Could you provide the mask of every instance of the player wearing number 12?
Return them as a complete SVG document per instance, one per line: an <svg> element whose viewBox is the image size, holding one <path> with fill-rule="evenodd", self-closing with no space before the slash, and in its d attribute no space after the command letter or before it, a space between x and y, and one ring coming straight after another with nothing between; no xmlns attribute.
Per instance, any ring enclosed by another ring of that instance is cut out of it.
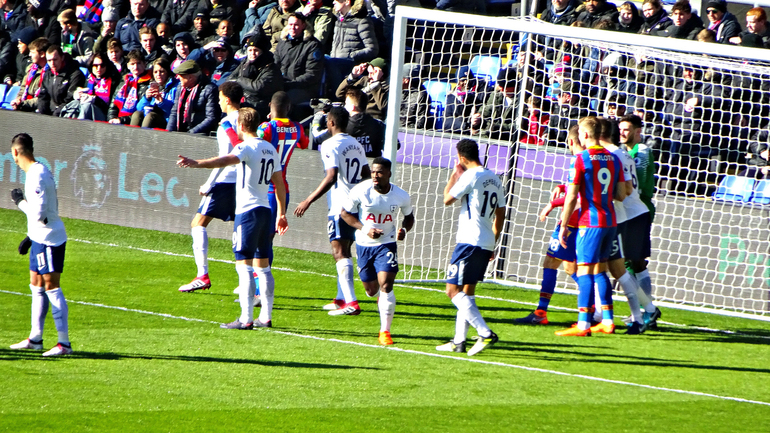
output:
<svg viewBox="0 0 770 433"><path fill-rule="evenodd" d="M569 185L563 211L559 240L562 246L566 248L569 233L568 224L580 196L580 215L576 245L578 272L578 323L576 327L556 332L558 336L590 336L590 306L594 304L594 283L596 283L603 306L612 306L610 281L606 274L607 264L616 230L616 222L613 198L622 202L626 195L626 189L618 187L623 170L620 160L614 155L599 145L599 140L602 130L597 117L585 117L579 121L579 139L586 149L575 158L569 177ZM605 309L603 313L603 319L612 322L612 309Z"/></svg>
<svg viewBox="0 0 770 433"><path fill-rule="evenodd" d="M391 162L384 158L378 157L373 160L371 171L372 179L362 182L352 189L341 213L341 217L352 227L356 229L355 237L358 259L359 275L368 296L373 297L379 293L378 304L381 321L379 344L392 346L393 342L390 332L395 309L395 296L393 286L398 269L398 264L396 240L403 240L407 232L413 227L415 220L408 193L390 182L391 174ZM397 231L395 222L399 209L404 216L401 229Z"/></svg>
<svg viewBox="0 0 770 433"><path fill-rule="evenodd" d="M458 161L444 190L443 199L445 205L451 205L457 201L461 201L461 209L455 247L447 273L446 293L457 308L455 336L453 340L436 348L439 351L465 352L465 342L469 324L475 328L478 333L477 341L468 352L468 356L472 356L498 342L498 336L488 327L475 303L475 288L478 282L483 280L487 266L494 256L493 252L502 228L505 217L504 196L500 179L496 174L482 166L479 157L478 143L469 139L462 139L457 144Z"/></svg>

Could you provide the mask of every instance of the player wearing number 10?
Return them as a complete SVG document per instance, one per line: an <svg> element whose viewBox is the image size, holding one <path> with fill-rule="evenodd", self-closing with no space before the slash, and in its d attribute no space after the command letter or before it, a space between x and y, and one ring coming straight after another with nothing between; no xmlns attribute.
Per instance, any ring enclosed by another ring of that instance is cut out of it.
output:
<svg viewBox="0 0 770 433"><path fill-rule="evenodd" d="M487 266L494 255L493 251L501 231L505 217L504 196L500 179L491 171L484 168L480 163L478 145L474 140L464 139L457 143L458 161L444 190L444 202L447 206L461 200L461 209L456 240L457 244L453 253L447 273L446 293L457 308L455 336L453 340L436 348L439 351L465 352L465 342L469 324L475 328L478 333L477 341L467 354L472 356L498 342L498 336L488 327L475 303L475 288L477 283L483 279Z"/></svg>
<svg viewBox="0 0 770 433"><path fill-rule="evenodd" d="M606 274L607 264L615 234L616 222L613 198L622 201L626 195L626 189L617 187L622 178L623 168L619 159L598 144L602 130L597 117L587 117L580 120L578 124L579 139L586 149L575 158L570 174L569 185L563 211L559 241L566 249L569 232L568 223L580 195L580 218L578 222L578 236L576 241L578 286L579 286L578 305L579 313L577 327L555 332L561 336L590 336L590 306L594 304L594 283L596 283L603 306L612 306L610 281ZM603 319L612 322L612 309L603 310Z"/></svg>

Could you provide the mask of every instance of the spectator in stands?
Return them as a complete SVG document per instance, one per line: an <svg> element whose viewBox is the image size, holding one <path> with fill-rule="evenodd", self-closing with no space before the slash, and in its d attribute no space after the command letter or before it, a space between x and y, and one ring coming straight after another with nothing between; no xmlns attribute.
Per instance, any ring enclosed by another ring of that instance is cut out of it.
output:
<svg viewBox="0 0 770 433"><path fill-rule="evenodd" d="M107 51L107 42L111 40L114 36L117 25L117 23L120 19L117 8L111 7L105 7L101 15L101 27L99 31L99 35L95 41L94 46L94 52L103 51Z"/></svg>
<svg viewBox="0 0 770 433"><path fill-rule="evenodd" d="M415 63L407 63L402 68L402 97L400 111L400 124L409 128L426 129L430 129L434 127L435 119L430 114L431 103L428 93L422 85L421 80L421 75L422 69L420 65Z"/></svg>
<svg viewBox="0 0 770 433"><path fill-rule="evenodd" d="M581 99L579 83L574 83L570 80L564 80L559 89L555 92L557 96L557 103L552 106L553 110L549 119L548 126L547 143L552 146L567 147L567 139L568 131L571 126L576 125L579 120L592 114L588 109L581 106Z"/></svg>
<svg viewBox="0 0 770 433"><path fill-rule="evenodd" d="M269 111L269 103L274 93L283 89L283 81L280 68L275 64L273 55L270 51L271 46L268 37L256 35L251 37L247 43L247 56L236 69L231 76L231 80L237 82L244 90L245 98L259 113L262 118L267 118Z"/></svg>
<svg viewBox="0 0 770 433"><path fill-rule="evenodd" d="M131 125L147 128L155 128L166 129L171 111L177 94L179 82L174 76L170 68L170 61L164 57L155 61L153 65L153 80L148 87L144 95L139 102L137 109L132 116Z"/></svg>
<svg viewBox="0 0 770 433"><path fill-rule="evenodd" d="M698 34L703 28L703 22L697 15L693 14L689 1L685 0L679 0L671 7L671 13L672 25L658 32L659 36L683 39L695 40Z"/></svg>
<svg viewBox="0 0 770 433"><path fill-rule="evenodd" d="M281 34L288 21L289 17L293 16L301 7L301 3L297 0L279 0L277 5L270 11L262 28L265 36L269 38L271 45L271 51L274 52L277 45L281 39Z"/></svg>
<svg viewBox="0 0 770 433"><path fill-rule="evenodd" d="M634 107L637 92L636 85L636 81L632 71L626 66L627 58L619 52L612 52L605 56L601 64L601 78L599 84L598 98L600 105L596 110L601 112L606 111L606 105L609 99L620 100L624 101Z"/></svg>
<svg viewBox="0 0 770 433"><path fill-rule="evenodd" d="M549 8L542 12L540 19L551 24L570 26L576 20L577 16L576 8L580 5L579 0L551 0ZM536 51L538 58L544 58L548 61L554 61L557 53L561 45L561 39L552 37L545 35L536 35L537 46Z"/></svg>
<svg viewBox="0 0 770 433"><path fill-rule="evenodd" d="M16 51L11 39L11 35L5 30L0 30L0 77L4 77L15 74L15 69Z"/></svg>
<svg viewBox="0 0 770 433"><path fill-rule="evenodd" d="M275 54L275 62L280 68L284 81L284 89L288 95L294 108L299 104L308 102L312 98L321 96L319 90L323 76L324 55L322 49L321 43L313 36L312 29L308 27L305 15L299 12L289 18L286 26L282 32L281 40L276 47Z"/></svg>
<svg viewBox="0 0 770 433"><path fill-rule="evenodd" d="M108 55L108 57L115 67L120 73L125 74L127 70L126 67L127 61L124 55L124 51L120 42L120 41L115 38L113 38L108 41L106 50Z"/></svg>
<svg viewBox="0 0 770 433"><path fill-rule="evenodd" d="M519 137L519 142L526 144L541 145L546 144L544 139L548 128L550 118L551 104L551 100L530 94L525 103L525 117L522 117L521 121Z"/></svg>
<svg viewBox="0 0 770 433"><path fill-rule="evenodd" d="M231 4L231 2L227 0L211 0L212 8L209 13L210 22L213 27L218 28L222 21L231 21L234 15L235 11ZM233 35L231 34L226 37L230 37Z"/></svg>
<svg viewBox="0 0 770 433"><path fill-rule="evenodd" d="M70 9L74 10L78 2L73 0L52 0L48 8L51 12L57 16L65 10Z"/></svg>
<svg viewBox="0 0 770 433"><path fill-rule="evenodd" d="M166 131L188 132L194 134L202 134L206 135L215 130L221 117L221 112L218 101L218 90L201 71L200 66L195 61L187 60L172 71L178 76L180 83L178 87L176 98L170 114Z"/></svg>
<svg viewBox="0 0 770 433"><path fill-rule="evenodd" d="M211 36L206 39L204 45L217 40L224 39L228 45L230 45L232 51L235 52L240 48L240 43L235 37L235 31L233 25L230 20L223 19L219 22L216 29L215 34Z"/></svg>
<svg viewBox="0 0 770 433"><path fill-rule="evenodd" d="M436 9L452 12L458 12L482 15L486 15L486 2L483 0L438 0L436 3Z"/></svg>
<svg viewBox="0 0 770 433"><path fill-rule="evenodd" d="M50 0L28 0L27 9L27 14L25 24L26 27L32 27L36 29L39 36L47 38L53 45L61 45L61 27L56 18L58 16L49 10Z"/></svg>
<svg viewBox="0 0 770 433"><path fill-rule="evenodd" d="M767 129L757 133L750 142L746 156L746 164L749 166L738 174L741 176L750 177L758 179L766 179L770 178L770 144L770 135Z"/></svg>
<svg viewBox="0 0 770 433"><path fill-rule="evenodd" d="M363 0L335 0L333 4L333 10L336 17L331 51L326 60L326 74L328 86L334 86L341 82L346 75L357 65L368 62L376 57L379 51L379 45L375 35L373 24L367 14L367 10Z"/></svg>
<svg viewBox="0 0 770 433"><path fill-rule="evenodd" d="M209 15L204 11L197 12L193 21L193 29L191 33L196 43L200 45L205 45L205 42L210 36L214 35L214 29L211 24Z"/></svg>
<svg viewBox="0 0 770 433"><path fill-rule="evenodd" d="M146 63L141 51L137 49L128 53L127 57L127 69L129 73L124 75L122 86L116 92L108 112L108 119L109 123L118 124L130 124L132 115L137 109L139 100L145 93L152 79L152 74L146 67Z"/></svg>
<svg viewBox="0 0 770 433"><path fill-rule="evenodd" d="M165 23L160 22L155 29L158 40L157 43L161 48L166 55L170 56L174 55L175 51L174 41L169 38L170 25Z"/></svg>
<svg viewBox="0 0 770 433"><path fill-rule="evenodd" d="M15 68L13 71L9 69L3 79L3 82L8 85L18 85L23 81L28 69L32 62L29 46L37 37L36 32L30 28L24 28L16 34L17 46L18 53L16 57Z"/></svg>
<svg viewBox="0 0 770 433"><path fill-rule="evenodd" d="M160 21L160 14L155 8L151 7L148 0L130 0L131 9L128 15L124 18L118 21L115 36L122 44L124 51L130 51L141 48L139 30L143 27L148 27L155 28Z"/></svg>
<svg viewBox="0 0 770 433"><path fill-rule="evenodd" d="M642 7L642 13L644 21L638 33L656 36L673 24L673 23L667 12L663 7L661 0L644 0Z"/></svg>
<svg viewBox="0 0 770 433"><path fill-rule="evenodd" d="M357 65L352 71L347 78L342 81L338 87L335 96L338 98L343 98L349 88L354 87L360 88L367 97L368 101L366 108L367 113L380 120L384 120L387 113L387 109L389 86L387 79L388 64L383 58L376 58L370 62Z"/></svg>
<svg viewBox="0 0 770 433"><path fill-rule="evenodd" d="M11 103L12 110L31 111L36 111L38 107L38 97L42 87L42 79L45 72L49 70L46 58L46 52L51 45L46 38L37 38L29 44L30 60L31 64L27 67L25 75L20 84L20 90L16 98Z"/></svg>
<svg viewBox="0 0 770 433"><path fill-rule="evenodd" d="M634 3L626 1L618 8L619 14L617 26L617 30L627 33L639 33L641 28L644 23L644 19L640 15Z"/></svg>
<svg viewBox="0 0 770 433"><path fill-rule="evenodd" d="M698 34L695 39L700 42L715 43L716 43L716 34L714 31L706 29L702 29Z"/></svg>
<svg viewBox="0 0 770 433"><path fill-rule="evenodd" d="M483 101L482 96L476 93L476 88L478 81L474 78L469 77L467 73L464 74L458 70L457 85L447 96L446 105L443 115L443 124L441 130L449 132L467 132L470 127L469 120L477 105L481 105L476 103L477 98Z"/></svg>
<svg viewBox="0 0 770 433"><path fill-rule="evenodd" d="M85 27L89 28L96 33L98 33L98 28L101 22L101 16L107 7L107 5L101 0L85 0L83 6L76 8L77 14L77 19L83 23Z"/></svg>
<svg viewBox="0 0 770 433"><path fill-rule="evenodd" d="M173 70L182 63L187 60L191 60L198 61L201 55L205 54L205 50L198 50L199 46L195 42L193 36L188 32L182 32L175 35L173 40L175 49L175 57L171 65Z"/></svg>
<svg viewBox="0 0 770 433"><path fill-rule="evenodd" d="M74 91L85 85L85 78L78 65L71 56L63 52L60 46L56 45L51 45L46 51L46 59L49 70L44 73L41 87L38 97L37 113L58 116L62 108L73 99Z"/></svg>
<svg viewBox="0 0 770 433"><path fill-rule="evenodd" d="M87 79L85 90L77 89L72 97L80 103L77 109L79 119L83 119L103 121L107 120L106 113L107 113L114 95L121 83L121 79L120 75L106 54L101 52L98 52L93 54L88 63L88 68L90 73Z"/></svg>
<svg viewBox="0 0 770 433"><path fill-rule="evenodd" d="M194 18L199 5L199 0L169 0L163 13L160 22L166 23L170 25L172 34L177 34L183 32L188 32L192 30Z"/></svg>
<svg viewBox="0 0 770 433"><path fill-rule="evenodd" d="M526 56L521 51L517 58L516 70L518 82L523 85L525 89L529 89L538 96L543 96L545 89L545 66L543 60L537 60L534 54L530 54Z"/></svg>
<svg viewBox="0 0 770 433"><path fill-rule="evenodd" d="M204 62L208 70L212 82L217 86L228 80L239 64L235 59L233 50L225 38L221 38L208 44L203 48L208 50Z"/></svg>
<svg viewBox="0 0 770 433"><path fill-rule="evenodd" d="M26 27L27 7L24 0L0 0L0 26L0 30L4 30L13 35L17 33L20 30Z"/></svg>
<svg viewBox="0 0 770 433"><path fill-rule="evenodd" d="M331 41L334 28L334 17L331 7L323 6L323 0L308 0L307 4L298 11L306 17L307 25L312 31L313 36L318 40L321 45L324 54L329 53L331 48Z"/></svg>
<svg viewBox="0 0 770 433"><path fill-rule="evenodd" d="M576 20L584 23L587 27L592 28L601 20L607 20L614 23L618 22L618 17L619 13L615 4L611 3L606 0L586 0L584 4L586 9L577 16Z"/></svg>
<svg viewBox="0 0 770 433"><path fill-rule="evenodd" d="M718 0L716 1L709 1L706 6L706 11L709 22L708 29L716 32L716 42L725 44L729 42L730 38L739 36L742 30L737 18L731 13L727 11L727 4Z"/></svg>
<svg viewBox="0 0 770 433"><path fill-rule="evenodd" d="M471 133L494 139L507 140L514 138L517 131L516 119L519 111L518 83L525 83L518 79L516 68L504 68L499 71L495 85L494 92L490 94L486 101L471 114L470 123Z"/></svg>
<svg viewBox="0 0 770 433"><path fill-rule="evenodd" d="M158 43L158 39L154 29L148 26L149 27L142 27L139 31L141 50L145 58L147 64L151 64L157 59L166 54L160 47Z"/></svg>
<svg viewBox="0 0 770 433"><path fill-rule="evenodd" d="M349 122L345 132L359 142L364 149L367 157L375 157L382 156L382 152L384 148L386 126L382 121L375 118L365 112L368 98L360 89L354 87L346 90L345 97L345 108L348 112L350 116ZM331 134L328 130L322 131L313 130L313 148L318 148L327 139L331 137ZM322 111L318 111L312 124L317 125L326 122L318 119L326 114Z"/></svg>
<svg viewBox="0 0 770 433"><path fill-rule="evenodd" d="M270 0L265 1L257 0L251 0L245 12L245 18L239 37L241 41L248 40L251 36L262 33L262 27L268 15L277 4L277 2Z"/></svg>
<svg viewBox="0 0 770 433"><path fill-rule="evenodd" d="M766 47L770 46L770 28L767 24L767 15L763 8L759 7L756 7L749 10L746 14L746 30L739 35L728 39L731 44L742 45L742 39L749 35L756 35L760 38L762 46Z"/></svg>
<svg viewBox="0 0 770 433"><path fill-rule="evenodd" d="M71 54L81 67L87 67L90 59L93 53L94 38L92 34L84 30L75 15L75 11L71 9L67 9L59 14L58 21L62 29L61 39L63 52Z"/></svg>

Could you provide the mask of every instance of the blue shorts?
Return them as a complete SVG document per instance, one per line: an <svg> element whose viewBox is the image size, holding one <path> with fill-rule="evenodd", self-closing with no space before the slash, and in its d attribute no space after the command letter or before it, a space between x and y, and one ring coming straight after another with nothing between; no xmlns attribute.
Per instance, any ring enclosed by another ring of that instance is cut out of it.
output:
<svg viewBox="0 0 770 433"><path fill-rule="evenodd" d="M359 275L362 282L376 281L378 272L398 273L399 269L397 254L397 247L395 242L376 246L356 246L357 260Z"/></svg>
<svg viewBox="0 0 770 433"><path fill-rule="evenodd" d="M355 229L349 225L338 215L334 216L328 216L328 229L329 241L340 240L346 240L355 241ZM358 214L351 214L358 220Z"/></svg>
<svg viewBox="0 0 770 433"><path fill-rule="evenodd" d="M30 255L29 260L30 264L29 269L41 275L52 273L61 273L63 270L66 242L58 246L49 246L37 243L33 241L30 250Z"/></svg>
<svg viewBox="0 0 770 433"><path fill-rule="evenodd" d="M616 227L606 228L584 228L578 228L578 236L576 240L577 265L602 263L607 261L610 255L613 242L616 238Z"/></svg>
<svg viewBox="0 0 770 433"><path fill-rule="evenodd" d="M576 262L576 241L578 229L573 227L568 227L567 248L562 247L559 241L559 235L561 226L559 223L552 234L546 254L551 257L568 262Z"/></svg>
<svg viewBox="0 0 770 433"><path fill-rule="evenodd" d="M211 189L207 195L203 197L199 206L197 213L206 216L219 219L225 221L232 221L235 217L236 200L235 183L216 183Z"/></svg>
<svg viewBox="0 0 770 433"><path fill-rule="evenodd" d="M627 260L638 261L644 260L651 256L651 220L650 213L644 213L626 222L626 228L624 250L624 256Z"/></svg>
<svg viewBox="0 0 770 433"><path fill-rule="evenodd" d="M625 251L626 247L625 243L627 230L627 222L622 222L617 225L616 230L616 237L612 244L609 260L623 259L625 256Z"/></svg>
<svg viewBox="0 0 770 433"><path fill-rule="evenodd" d="M276 223L278 212L278 203L275 197L275 193L268 193L268 198L270 206L272 218L272 222L273 232L277 231L276 230ZM288 210L289 196L288 191L286 194L285 203Z"/></svg>
<svg viewBox="0 0 770 433"><path fill-rule="evenodd" d="M236 260L247 260L255 258L268 258L272 248L272 242L274 234L274 230L272 230L271 213L269 208L260 206L252 209L240 214L235 215L233 239L233 249Z"/></svg>
<svg viewBox="0 0 770 433"><path fill-rule="evenodd" d="M494 251L486 250L480 247L467 244L458 244L454 249L447 272L447 283L460 286L474 284L484 279L484 275Z"/></svg>

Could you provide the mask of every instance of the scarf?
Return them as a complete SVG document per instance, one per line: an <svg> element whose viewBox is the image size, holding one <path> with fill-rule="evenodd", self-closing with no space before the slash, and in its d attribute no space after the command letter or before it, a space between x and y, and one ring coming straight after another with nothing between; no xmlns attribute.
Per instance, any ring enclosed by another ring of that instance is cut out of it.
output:
<svg viewBox="0 0 770 433"><path fill-rule="evenodd" d="M105 78L97 79L94 75L90 75L87 82L88 94L94 95L102 100L109 105L110 102L110 91L112 84L112 78Z"/></svg>
<svg viewBox="0 0 770 433"><path fill-rule="evenodd" d="M42 80L45 72L49 70L49 66L47 64L41 68L37 63L33 63L24 81L24 91L22 95L22 100L26 100L34 98L38 96L42 88ZM34 95L29 95L29 89L35 80L38 70L40 70L39 79L40 86L36 89Z"/></svg>
<svg viewBox="0 0 770 433"><path fill-rule="evenodd" d="M104 6L101 0L85 0L84 5L77 17L80 20L90 24L96 24L101 22L101 17L104 7Z"/></svg>
<svg viewBox="0 0 770 433"><path fill-rule="evenodd" d="M137 78L130 74L125 76L125 82L120 91L116 93L114 101L115 105L119 108L119 112L118 117L131 116L136 109L139 100L138 91L138 85L148 81L151 79L150 75L145 72L145 74Z"/></svg>
<svg viewBox="0 0 770 433"><path fill-rule="evenodd" d="M191 89L188 89L182 86L179 98L179 104L177 108L177 130L181 132L186 132L190 122L194 110L192 109L193 102L198 93L200 82ZM184 125L185 129L182 128Z"/></svg>

